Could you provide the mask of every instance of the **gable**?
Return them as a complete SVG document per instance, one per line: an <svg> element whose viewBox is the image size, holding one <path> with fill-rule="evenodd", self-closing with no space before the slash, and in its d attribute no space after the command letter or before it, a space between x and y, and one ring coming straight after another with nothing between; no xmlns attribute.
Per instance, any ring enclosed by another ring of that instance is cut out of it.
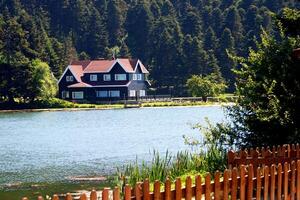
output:
<svg viewBox="0 0 300 200"><path fill-rule="evenodd" d="M62 79L63 79L67 76L71 74L77 82L81 82L81 78L83 75L83 73L82 66L76 65L69 65L65 70L58 82L58 84L60 83Z"/></svg>

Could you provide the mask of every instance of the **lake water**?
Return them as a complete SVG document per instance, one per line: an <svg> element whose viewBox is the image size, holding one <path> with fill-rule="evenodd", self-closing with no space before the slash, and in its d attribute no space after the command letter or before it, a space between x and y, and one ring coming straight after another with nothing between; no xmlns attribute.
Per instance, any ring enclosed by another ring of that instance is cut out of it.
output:
<svg viewBox="0 0 300 200"><path fill-rule="evenodd" d="M222 107L211 106L213 107L185 107L163 108L153 108L110 110L80 111L72 112L43 112L21 113L12 113L0 114L0 185L19 182L48 182L64 180L69 176L90 175L101 175L113 172L116 167L136 160L136 156L140 159L150 160L150 153L154 150L161 152L169 151L175 153L180 150L188 149L189 147L184 144L183 135L200 137L198 131L191 129L192 124L199 123L204 123L205 117L209 118L212 122L219 122L225 119Z"/></svg>

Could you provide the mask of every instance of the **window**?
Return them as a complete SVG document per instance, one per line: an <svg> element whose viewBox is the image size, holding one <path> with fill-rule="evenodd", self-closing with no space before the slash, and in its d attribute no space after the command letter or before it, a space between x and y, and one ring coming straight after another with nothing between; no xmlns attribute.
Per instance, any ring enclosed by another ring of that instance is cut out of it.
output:
<svg viewBox="0 0 300 200"><path fill-rule="evenodd" d="M72 99L83 99L84 96L82 91L80 92L72 92Z"/></svg>
<svg viewBox="0 0 300 200"><path fill-rule="evenodd" d="M120 91L110 91L110 97L120 97Z"/></svg>
<svg viewBox="0 0 300 200"><path fill-rule="evenodd" d="M146 95L146 94L145 90L140 90L140 97L145 97Z"/></svg>
<svg viewBox="0 0 300 200"><path fill-rule="evenodd" d="M142 74L137 74L137 80L142 80Z"/></svg>
<svg viewBox="0 0 300 200"><path fill-rule="evenodd" d="M127 74L115 74L115 80L118 81L123 81L127 80L126 75Z"/></svg>
<svg viewBox="0 0 300 200"><path fill-rule="evenodd" d="M69 82L73 82L74 81L74 77L72 76L66 76L66 81Z"/></svg>
<svg viewBox="0 0 300 200"><path fill-rule="evenodd" d="M97 81L97 75L90 75L90 81Z"/></svg>
<svg viewBox="0 0 300 200"><path fill-rule="evenodd" d="M137 80L137 74L133 74L133 80Z"/></svg>
<svg viewBox="0 0 300 200"><path fill-rule="evenodd" d="M111 75L109 74L104 74L103 78L105 82L106 81L111 81Z"/></svg>
<svg viewBox="0 0 300 200"><path fill-rule="evenodd" d="M136 91L134 90L130 90L129 93L130 98L131 97L135 97L136 95Z"/></svg>
<svg viewBox="0 0 300 200"><path fill-rule="evenodd" d="M108 91L96 91L96 96L101 98L105 98L108 97Z"/></svg>
<svg viewBox="0 0 300 200"><path fill-rule="evenodd" d="M64 99L69 98L69 92L67 91L62 91L62 98Z"/></svg>

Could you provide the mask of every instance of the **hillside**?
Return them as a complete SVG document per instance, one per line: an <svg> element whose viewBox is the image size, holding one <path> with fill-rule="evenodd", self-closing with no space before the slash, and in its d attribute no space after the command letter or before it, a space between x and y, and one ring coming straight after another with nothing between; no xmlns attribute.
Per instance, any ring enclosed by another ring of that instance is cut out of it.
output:
<svg viewBox="0 0 300 200"><path fill-rule="evenodd" d="M232 91L234 78L231 71L233 64L228 57L226 51L242 56L247 54L249 47L254 47L255 43L254 38L258 38L262 27L268 32L275 32L272 20L272 13L279 13L283 7L300 8L299 4L292 0L285 1L281 0L276 1L272 0L57 0L53 1L41 0L1 0L0 5L0 58L6 62L20 62L37 58L49 64L57 79L71 60L82 59L111 58L114 51L120 57L132 57L141 59L149 68L151 72L151 79L154 87L163 88L174 86L175 95L186 95L185 84L187 79L193 74L207 74L211 72L221 72L222 76L230 83Z"/></svg>

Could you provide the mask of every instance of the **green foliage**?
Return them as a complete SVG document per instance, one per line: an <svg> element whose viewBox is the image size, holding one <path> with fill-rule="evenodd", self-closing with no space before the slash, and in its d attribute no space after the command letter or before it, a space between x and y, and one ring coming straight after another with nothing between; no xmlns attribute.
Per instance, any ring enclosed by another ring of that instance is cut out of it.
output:
<svg viewBox="0 0 300 200"><path fill-rule="evenodd" d="M137 160L135 163L127 165L117 169L119 178L119 184L122 185L129 184L133 186L138 182L148 179L152 183L157 180L162 181L160 182L165 182L167 178L174 180L178 177L182 176L188 173L198 171L198 173L203 173L202 168L203 159L198 155L194 155L186 151L182 152L178 152L177 155L173 156L167 151L163 157L158 152L154 151L152 160L149 164L144 161L140 164Z"/></svg>
<svg viewBox="0 0 300 200"><path fill-rule="evenodd" d="M194 75L189 79L187 81L187 86L189 90L189 91L193 97L202 97L206 99L208 96L213 97L221 94L225 92L226 84L222 81L218 80L218 78L215 73L214 75L213 73L211 74L206 76L198 75Z"/></svg>
<svg viewBox="0 0 300 200"><path fill-rule="evenodd" d="M229 115L233 120L231 137L234 138L237 146L261 146L274 145L286 143L296 143L300 141L300 120L299 122L300 104L299 98L300 92L299 68L300 64L299 59L293 58L293 50L300 47L300 36L292 37L288 36L293 34L286 30L292 29L294 33L298 31L293 28L299 29L300 27L282 27L281 22L278 26L286 32L281 32L280 38L276 37L265 32L261 34L261 42L257 44L257 50L251 50L247 58L235 57L235 60L241 65L241 69L235 71L237 77L237 92L240 97L236 106L229 108ZM284 13L283 18L288 20L288 16ZM292 17L292 22L296 19Z"/></svg>
<svg viewBox="0 0 300 200"><path fill-rule="evenodd" d="M42 62L39 60L33 60L31 63L32 73L30 93L32 93L32 98L33 100L37 98L42 99L47 99L52 98L56 95L57 91L57 80L56 80L51 72L50 68L47 63Z"/></svg>
<svg viewBox="0 0 300 200"><path fill-rule="evenodd" d="M173 87L173 95L187 95L186 81L193 74L200 74L204 75L219 71L229 85L228 90L233 93L235 76L231 71L234 64L227 56L227 49L231 54L246 56L245 50L255 46L255 38L259 37L261 26L271 32L277 32L271 21L271 14L270 10L274 13L279 13L282 7L299 8L299 3L292 0L271 2L271 0L255 1L248 0L212 1L201 0L197 1L173 1L151 0L137 1L113 0L89 1L81 0L71 1L59 0L55 1L17 0L11 1L5 0L0 2L0 59L7 63L13 63L17 65L39 59L49 65L57 80L71 60L82 59L112 58L112 49L118 46L119 50L115 56L139 58L148 66L153 82L153 87L158 88L157 92L161 94L164 88ZM297 16L297 13L292 13L287 9L283 12L282 25L286 24L285 18ZM299 22L286 21L292 23L294 27L299 27ZM19 68L20 74L25 73L24 68Z"/></svg>

